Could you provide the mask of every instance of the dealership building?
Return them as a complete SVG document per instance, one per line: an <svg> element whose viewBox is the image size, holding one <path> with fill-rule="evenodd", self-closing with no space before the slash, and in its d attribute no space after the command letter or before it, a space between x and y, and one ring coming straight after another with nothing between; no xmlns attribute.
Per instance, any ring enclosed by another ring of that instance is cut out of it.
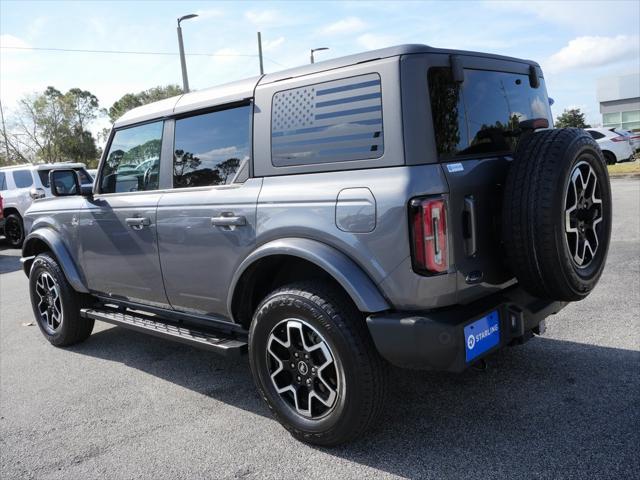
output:
<svg viewBox="0 0 640 480"><path fill-rule="evenodd" d="M602 123L604 128L621 128L625 130L640 130L640 73L633 73L633 74L605 77L598 80L597 91L597 98L602 116Z"/></svg>

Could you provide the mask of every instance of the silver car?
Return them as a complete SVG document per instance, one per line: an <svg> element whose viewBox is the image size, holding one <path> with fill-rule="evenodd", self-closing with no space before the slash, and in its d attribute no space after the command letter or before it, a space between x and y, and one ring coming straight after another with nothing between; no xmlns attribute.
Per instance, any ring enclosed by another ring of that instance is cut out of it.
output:
<svg viewBox="0 0 640 480"><path fill-rule="evenodd" d="M17 248L21 248L25 235L23 223L24 214L35 200L52 196L49 181L49 173L56 168L72 169L78 173L80 182L84 185L91 185L91 179L82 163L68 163L28 164L18 165L0 168L0 192L4 200L4 209L5 223L0 232L4 234L10 246Z"/></svg>
<svg viewBox="0 0 640 480"><path fill-rule="evenodd" d="M579 129L553 129L543 73L535 62L486 54L404 45L313 64L175 97L131 110L115 122L92 189L81 186L74 170L52 172L55 199L36 202L24 217L29 233L22 252L34 314L44 336L55 346L67 346L88 339L96 319L229 355L248 353L256 386L277 420L299 440L320 445L335 445L355 438L376 422L384 405L390 363L403 367L460 372L505 346L520 344L544 331L544 318L589 295L599 279L607 254L611 225L611 190L601 150L588 134Z"/></svg>

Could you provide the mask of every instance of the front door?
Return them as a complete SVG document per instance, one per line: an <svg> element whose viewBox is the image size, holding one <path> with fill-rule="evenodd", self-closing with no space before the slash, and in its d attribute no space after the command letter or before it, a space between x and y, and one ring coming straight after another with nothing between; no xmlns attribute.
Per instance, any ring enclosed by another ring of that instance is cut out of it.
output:
<svg viewBox="0 0 640 480"><path fill-rule="evenodd" d="M166 306L167 302L160 267L157 242L157 206L161 196L159 189L159 167L163 128L163 121L116 130L110 144L109 151L98 175L96 192L93 198L87 200L87 205L80 218L80 235L86 279L90 290L108 296L151 305Z"/></svg>
<svg viewBox="0 0 640 480"><path fill-rule="evenodd" d="M262 179L249 178L250 140L252 105L241 105L175 120L175 139L173 165L173 189L162 196L158 205L157 218L160 259L168 299L175 310L210 316L227 316L226 303L229 284L238 264L255 248L256 207Z"/></svg>

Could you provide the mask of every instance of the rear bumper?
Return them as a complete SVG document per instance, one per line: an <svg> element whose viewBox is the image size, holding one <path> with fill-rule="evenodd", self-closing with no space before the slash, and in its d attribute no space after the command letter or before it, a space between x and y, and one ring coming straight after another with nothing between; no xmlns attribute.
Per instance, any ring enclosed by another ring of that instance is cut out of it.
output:
<svg viewBox="0 0 640 480"><path fill-rule="evenodd" d="M505 345L521 342L530 337L532 332L539 329L541 322L547 317L558 312L566 306L566 302L556 302L533 297L517 285L510 288L467 305L460 305L424 313L414 312L397 312L374 314L367 318L367 323L375 344L380 354L391 363L400 367L459 372ZM497 344L470 362L466 361L465 339L464 327L496 310L499 316L499 340Z"/></svg>

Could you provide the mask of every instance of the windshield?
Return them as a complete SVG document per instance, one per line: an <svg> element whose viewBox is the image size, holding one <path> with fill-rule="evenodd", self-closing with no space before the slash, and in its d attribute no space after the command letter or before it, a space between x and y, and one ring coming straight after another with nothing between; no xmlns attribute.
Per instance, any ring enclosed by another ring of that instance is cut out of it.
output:
<svg viewBox="0 0 640 480"><path fill-rule="evenodd" d="M465 69L464 83L454 82L450 68L439 67L430 69L428 78L432 113L438 153L441 157L453 157L467 155L480 155L505 154L513 151L517 138L516 132L521 121L534 118L547 118L551 126L552 119L544 82L541 77L539 88L531 88L528 75L503 72Z"/></svg>

